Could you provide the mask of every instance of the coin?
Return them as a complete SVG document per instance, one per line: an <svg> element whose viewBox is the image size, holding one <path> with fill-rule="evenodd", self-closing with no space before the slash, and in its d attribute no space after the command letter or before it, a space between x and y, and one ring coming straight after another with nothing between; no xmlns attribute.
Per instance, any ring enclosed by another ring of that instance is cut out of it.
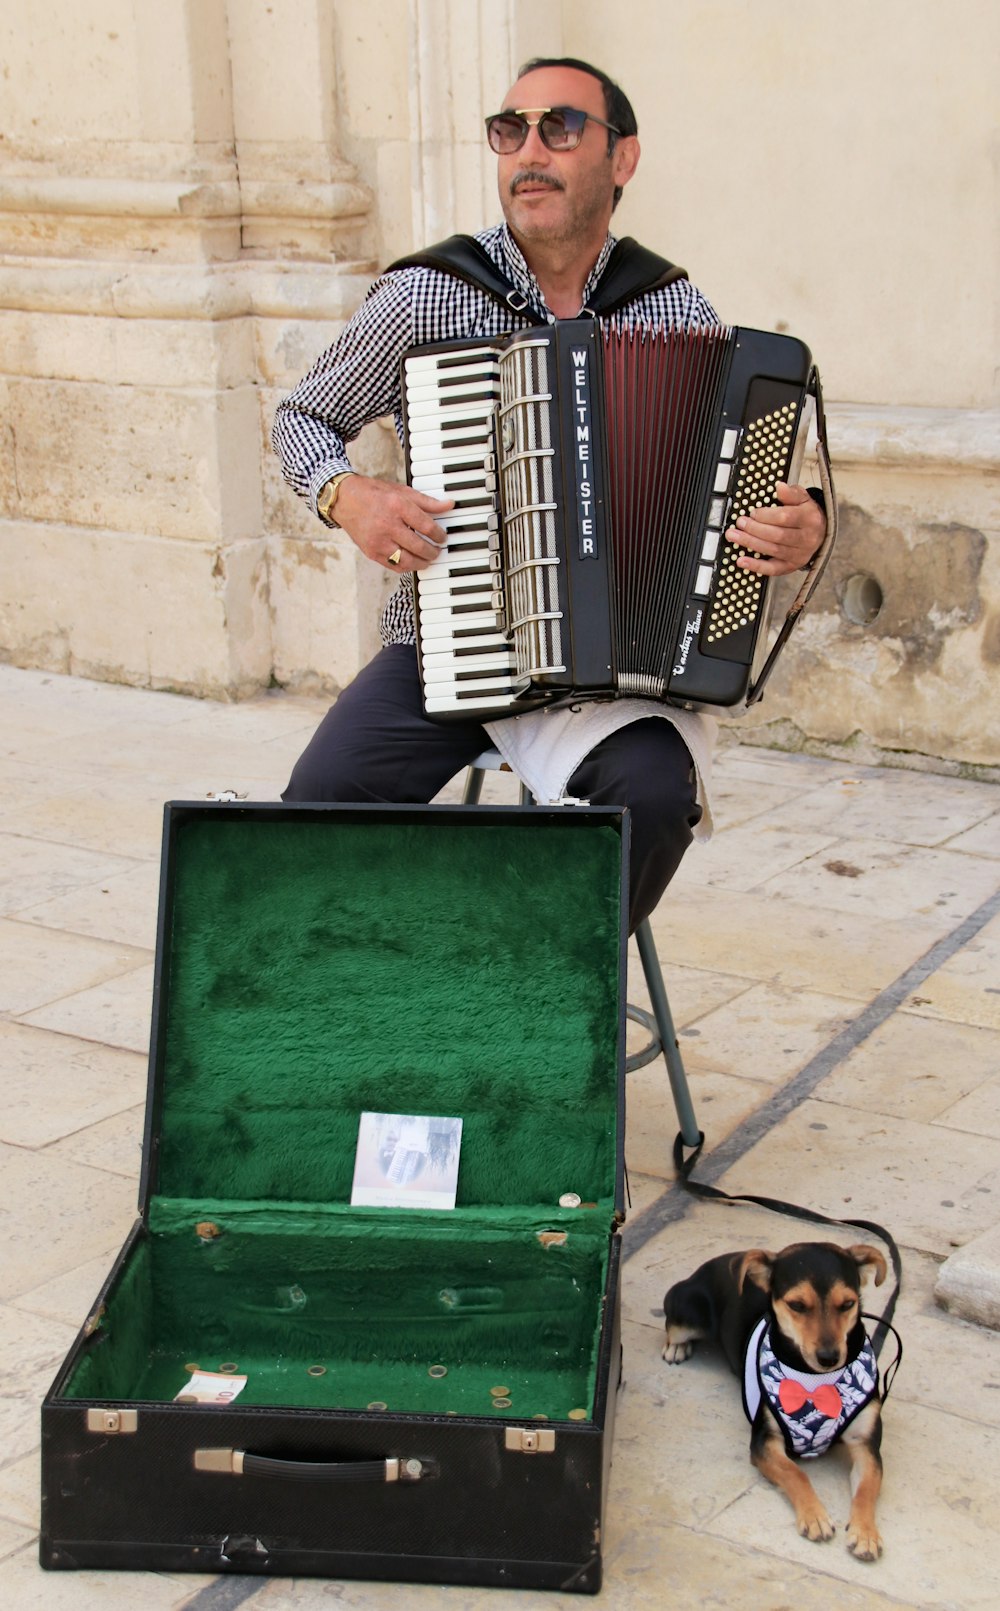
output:
<svg viewBox="0 0 1000 1611"><path fill-rule="evenodd" d="M583 1408L575 1408L568 1413L568 1419L578 1421L589 1419L587 1410Z"/></svg>
<svg viewBox="0 0 1000 1611"><path fill-rule="evenodd" d="M576 1208L580 1206L582 1200L578 1193L572 1192L563 1193L559 1198L559 1206L566 1208Z"/></svg>
<svg viewBox="0 0 1000 1611"><path fill-rule="evenodd" d="M442 1364L434 1364L428 1368L428 1375L435 1379L440 1379L447 1375L447 1367Z"/></svg>
<svg viewBox="0 0 1000 1611"><path fill-rule="evenodd" d="M504 1409L512 1406L512 1401L510 1397L504 1396L495 1396L492 1400L493 1407L497 1409Z"/></svg>
<svg viewBox="0 0 1000 1611"><path fill-rule="evenodd" d="M490 1393L492 1397L506 1397L510 1395L510 1388L506 1386L501 1385L490 1388Z"/></svg>

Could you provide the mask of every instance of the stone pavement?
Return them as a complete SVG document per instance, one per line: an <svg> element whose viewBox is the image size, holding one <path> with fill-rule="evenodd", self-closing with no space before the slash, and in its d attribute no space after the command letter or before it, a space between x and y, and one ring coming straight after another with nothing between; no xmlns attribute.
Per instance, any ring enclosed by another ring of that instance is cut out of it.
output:
<svg viewBox="0 0 1000 1611"><path fill-rule="evenodd" d="M887 1225L903 1249L904 1283L897 1319L907 1351L886 1411L886 1479L880 1513L886 1555L876 1566L857 1563L845 1552L846 1464L834 1453L811 1471L840 1531L829 1545L799 1539L785 1501L751 1470L738 1388L715 1357L668 1369L660 1360L662 1292L672 1280L717 1251L827 1234L756 1208L691 1202L673 1183L670 1149L676 1126L660 1060L630 1079L626 1151L632 1188L624 1277L625 1390L619 1403L601 1604L611 1608L723 1606L734 1610L994 1606L1000 1577L1000 1335L942 1310L933 1294L944 1261L961 1248L967 1276L948 1288L964 1313L980 1291L1000 1292L1000 790L990 785L729 746L719 758L716 839L693 850L654 922L706 1149L699 1173L731 1190L775 1194L832 1215L848 1213ZM0 1601L18 1611L132 1607L280 1611L326 1605L478 1611L580 1604L574 1596L317 1581L93 1573L42 1574L37 1565L38 1406L134 1219L145 1084L162 803L228 787L273 800L324 705L280 693L229 706L0 667L0 1039L3 1043L0 1190L4 1237L0 1291ZM488 798L508 798L509 778L491 777Z"/></svg>

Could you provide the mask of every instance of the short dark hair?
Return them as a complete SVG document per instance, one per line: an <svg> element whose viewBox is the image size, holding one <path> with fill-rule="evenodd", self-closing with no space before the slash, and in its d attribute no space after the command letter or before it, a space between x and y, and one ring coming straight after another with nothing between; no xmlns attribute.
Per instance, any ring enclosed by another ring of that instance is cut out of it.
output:
<svg viewBox="0 0 1000 1611"><path fill-rule="evenodd" d="M569 57L552 58L536 56L521 66L517 75L518 79L535 70L546 68L569 68L583 72L596 79L602 86L605 106L606 120L624 136L635 136L638 132L636 116L630 101L618 84L600 69L580 59ZM608 136L608 155L612 155L618 135L609 129ZM613 210L622 197L622 186L616 186L614 190Z"/></svg>

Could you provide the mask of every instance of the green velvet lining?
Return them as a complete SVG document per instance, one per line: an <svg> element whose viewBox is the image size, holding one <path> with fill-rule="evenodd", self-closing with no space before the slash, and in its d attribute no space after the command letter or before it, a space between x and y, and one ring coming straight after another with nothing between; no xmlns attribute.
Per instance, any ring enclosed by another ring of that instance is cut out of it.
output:
<svg viewBox="0 0 1000 1611"><path fill-rule="evenodd" d="M459 1205L552 1203L567 1189L590 1201L613 1192L618 1131L617 1074L621 1012L621 823L574 813L458 812L345 814L197 814L178 825L171 857L172 913L161 985L159 1167L152 1189L169 1196L344 1202L350 1197L359 1116L364 1110L461 1116L464 1123L458 1190Z"/></svg>
<svg viewBox="0 0 1000 1611"><path fill-rule="evenodd" d="M99 1328L84 1343L65 1393L73 1399L169 1401L185 1388L187 1367L232 1365L250 1378L236 1403L523 1417L591 1415L619 1166L623 951L621 817L601 812L172 807L154 1021L153 1090L144 1231L109 1294ZM462 1117L457 1206L450 1212L350 1207L359 1118L363 1110ZM559 1209L566 1191L593 1206Z"/></svg>
<svg viewBox="0 0 1000 1611"><path fill-rule="evenodd" d="M139 1241L107 1301L99 1329L87 1342L65 1394L72 1399L170 1400L183 1390L191 1363L211 1371L230 1365L249 1378L238 1403L364 1409L377 1402L399 1412L565 1417L574 1409L591 1414L609 1242L607 1215L599 1210L564 1210L546 1215L509 1211L495 1219L484 1213L330 1212L307 1205L201 1203L157 1205L149 1237ZM218 1234L206 1239L197 1232L207 1214ZM510 1403L498 1405L490 1388L506 1385Z"/></svg>

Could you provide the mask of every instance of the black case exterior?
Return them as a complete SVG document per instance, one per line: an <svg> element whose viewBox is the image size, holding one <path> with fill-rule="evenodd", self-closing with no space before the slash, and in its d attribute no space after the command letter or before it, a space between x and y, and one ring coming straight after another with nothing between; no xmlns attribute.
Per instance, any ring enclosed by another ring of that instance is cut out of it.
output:
<svg viewBox="0 0 1000 1611"><path fill-rule="evenodd" d="M234 1407L222 1410L165 1403L129 1405L138 1412L136 1432L104 1434L87 1431L87 1402L58 1399L61 1381L74 1362L72 1353L43 1408L41 1565L48 1567L305 1575L596 1592L601 1587L601 1545L620 1364L619 1239L613 1238L594 1421L556 1426L552 1452L527 1453L505 1447L511 1430L536 1431L483 1419ZM366 1483L274 1480L194 1470L196 1449L234 1447L281 1459L315 1462L417 1459L431 1472L418 1482Z"/></svg>
<svg viewBox="0 0 1000 1611"><path fill-rule="evenodd" d="M156 1075L152 1060L142 1194L142 1211L42 1407L42 1490L40 1562L47 1569L90 1568L315 1576L597 1592L601 1585L603 1527L621 1363L618 1226L609 1231L608 1277L603 1297L593 1414L589 1421L521 1422L456 1415L418 1415L258 1406L220 1408L174 1402L98 1401L66 1397L66 1390L104 1304L139 1242L145 1237L151 1139L155 1139ZM352 1480L349 1469L320 1477L292 1470L282 1477L199 1469L195 1452L234 1449L284 1462L346 1466L363 1462L419 1461L418 1480ZM624 1114L621 1110L615 1198L620 1219ZM163 879L156 994L162 985L163 911L170 897ZM627 888L627 830L623 837L623 888ZM325 811L380 811L388 808L328 807ZM180 805L166 811L228 810ZM485 822L498 812L474 807Z"/></svg>

